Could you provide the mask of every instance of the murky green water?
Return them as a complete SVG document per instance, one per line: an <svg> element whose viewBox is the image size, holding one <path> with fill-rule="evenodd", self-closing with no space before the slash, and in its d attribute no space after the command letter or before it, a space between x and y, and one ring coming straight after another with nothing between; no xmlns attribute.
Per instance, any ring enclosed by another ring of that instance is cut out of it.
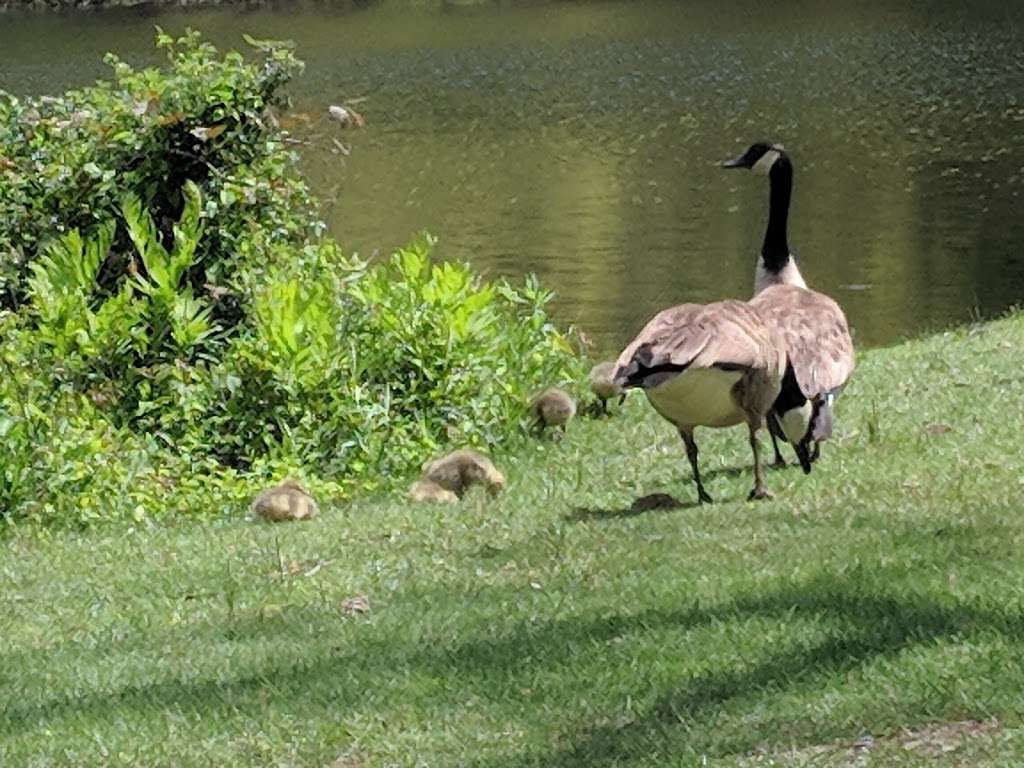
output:
<svg viewBox="0 0 1024 768"><path fill-rule="evenodd" d="M295 39L309 69L295 89L299 109L320 115L328 103L363 96L368 128L343 134L324 121L307 128L321 148L304 150L317 192L330 201L327 218L339 240L364 254L391 248L424 227L441 236L443 256L468 260L496 275L536 271L559 295L559 319L578 323L607 350L623 342L656 310L674 302L748 295L766 213L767 191L763 178L720 171L715 164L757 138L784 142L797 164L790 238L808 279L844 304L862 344L879 344L1004 308L1024 298L1024 14L998 3L924 2L838 5L826 2L542 2L468 7L381 2L358 10L332 10L329 4L298 11L119 12L41 17L0 17L0 86L16 92L53 92L103 75L102 51L113 49L132 61L150 60L153 24L178 32L189 23L222 44L241 46L240 33ZM332 135L353 146L350 157L328 152Z"/></svg>

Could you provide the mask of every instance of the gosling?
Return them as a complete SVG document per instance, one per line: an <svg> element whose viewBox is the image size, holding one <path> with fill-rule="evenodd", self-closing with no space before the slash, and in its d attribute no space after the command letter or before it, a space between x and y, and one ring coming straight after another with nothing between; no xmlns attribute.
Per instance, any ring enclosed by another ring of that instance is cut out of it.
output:
<svg viewBox="0 0 1024 768"><path fill-rule="evenodd" d="M412 485L408 494L410 499L415 502L444 503L458 503L459 497L452 491L442 487L435 482L427 480L419 480Z"/></svg>
<svg viewBox="0 0 1024 768"><path fill-rule="evenodd" d="M267 521L278 522L314 519L318 514L318 504L301 484L293 479L287 479L279 485L262 491L253 501L250 509L254 516Z"/></svg>
<svg viewBox="0 0 1024 768"><path fill-rule="evenodd" d="M536 424L541 432L547 427L558 427L564 435L567 423L573 418L576 412L576 404L572 397L562 390L557 388L549 388L534 398L530 403L530 410L536 419Z"/></svg>
<svg viewBox="0 0 1024 768"><path fill-rule="evenodd" d="M504 488L506 481L504 476L487 457L473 450L458 450L441 457L425 462L422 467L421 483L429 483L449 492L461 499L469 488L474 485L483 485L493 497Z"/></svg>
<svg viewBox="0 0 1024 768"><path fill-rule="evenodd" d="M615 362L602 362L595 365L591 370L589 375L590 387L598 401L601 414L607 416L608 412L607 401L612 398L618 396L620 406L624 403L626 394L614 380Z"/></svg>

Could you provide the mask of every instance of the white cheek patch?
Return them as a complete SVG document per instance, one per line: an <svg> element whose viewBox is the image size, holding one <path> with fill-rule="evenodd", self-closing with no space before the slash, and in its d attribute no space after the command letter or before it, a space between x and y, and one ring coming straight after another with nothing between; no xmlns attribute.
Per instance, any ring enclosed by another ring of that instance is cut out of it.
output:
<svg viewBox="0 0 1024 768"><path fill-rule="evenodd" d="M766 152L750 169L756 173L766 175L769 173L771 168L780 156L780 151L772 149Z"/></svg>

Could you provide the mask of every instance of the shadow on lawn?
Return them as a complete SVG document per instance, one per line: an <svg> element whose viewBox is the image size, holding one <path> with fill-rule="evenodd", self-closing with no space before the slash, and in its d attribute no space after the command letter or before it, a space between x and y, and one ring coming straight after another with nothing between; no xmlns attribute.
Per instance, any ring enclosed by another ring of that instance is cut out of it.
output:
<svg viewBox="0 0 1024 768"><path fill-rule="evenodd" d="M578 507L563 516L566 521L577 522L637 516L652 511L668 511L693 508L700 505L696 502L692 502L684 504L671 495L662 493L652 493L638 498L628 507L620 509L605 509Z"/></svg>
<svg viewBox="0 0 1024 768"><path fill-rule="evenodd" d="M622 517L634 517L649 512L665 512L676 510L694 509L701 504L696 501L682 502L668 494L650 494L639 498L630 505L621 509L598 509L590 507L578 507L562 516L567 522L586 522L592 520L610 520ZM719 476L728 477L738 477L749 472L753 473L750 467L719 467L700 472L700 476L707 481ZM798 465L788 464L784 467L773 468L774 471L784 471ZM687 490L693 490L692 482L687 474ZM726 502L731 500L726 499L716 500Z"/></svg>
<svg viewBox="0 0 1024 768"><path fill-rule="evenodd" d="M528 752L473 764L478 768L525 768L529 766L546 766L599 768L654 758L677 759L686 739L699 743L706 723L714 720L714 711L732 702L760 698L766 690L778 692L861 666L878 657L895 655L915 645L928 644L940 638L995 631L1013 638L1024 631L1022 616L978 610L964 606L940 605L876 595L859 595L823 578L805 586L783 589L763 597L740 600L720 608L641 614L629 619L617 618L589 627L585 633L590 639L612 638L627 632L667 625L679 630L753 615L773 618L823 616L843 626L843 631L816 644L784 648L758 664L742 669L720 669L688 680L676 689L665 691L647 711L638 713L629 723L597 725L562 739L566 746L545 753ZM771 739L752 731L733 740L723 754L747 751ZM503 655L481 647L468 655L482 665L495 662Z"/></svg>
<svg viewBox="0 0 1024 768"><path fill-rule="evenodd" d="M652 493L638 498L628 507L613 509L578 507L562 516L568 522L578 522L631 517L654 511L684 510L699 507L700 503L695 500L682 502L667 493ZM745 475L751 468L743 466L734 466L709 469L701 473L703 480L710 480L718 476L735 477ZM693 490L692 482L687 474L687 491Z"/></svg>
<svg viewBox="0 0 1024 768"><path fill-rule="evenodd" d="M840 577L828 573L713 606L692 605L673 610L649 610L607 617L574 617L539 623L524 622L503 635L459 642L453 637L399 639L393 624L362 627L348 643L330 649L318 645L313 653L268 659L264 667L238 677L213 680L174 679L82 695L61 694L39 703L4 702L0 710L0 734L42 727L60 727L61 718L118 719L123 711L194 712L198 714L263 712L268 689L285 709L293 707L313 716L368 706L386 709L399 701L428 708L462 705L468 695L507 704L521 698L525 681L536 680L544 668L563 669L576 658L599 655L604 647L631 634L663 629L676 632L713 623L744 621L752 616L824 621L833 629L830 636L816 642L798 641L757 662L735 668L716 669L663 690L653 705L622 725L600 724L560 738L564 746L546 753L526 752L476 764L481 768L524 768L528 766L611 766L642 759L678 757L685 740L700 743L702 723L713 721L715 711L733 702L761 699L766 691L785 691L943 637L995 631L1014 638L1024 633L1021 615L980 609L967 604L929 602L920 596L879 594L876 587L862 583L855 572ZM438 613L438 626L457 627L460 601L450 593L442 599L413 596ZM232 626L235 635L264 641L284 627L255 623L247 628ZM211 623L196 640L196 649L215 644L228 629ZM729 753L751 748L765 740L753 732L736 737L729 745ZM421 678L447 681L444 688L416 693L405 681Z"/></svg>

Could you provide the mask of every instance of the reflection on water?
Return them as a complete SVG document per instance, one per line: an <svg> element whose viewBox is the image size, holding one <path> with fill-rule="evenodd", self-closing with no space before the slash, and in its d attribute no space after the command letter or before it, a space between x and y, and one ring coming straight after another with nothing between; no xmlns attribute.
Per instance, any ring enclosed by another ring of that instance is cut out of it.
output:
<svg viewBox="0 0 1024 768"><path fill-rule="evenodd" d="M298 109L320 114L327 103L364 95L368 128L342 137L354 147L349 158L320 149L306 150L305 163L338 239L364 254L393 247L424 227L441 236L442 256L470 261L496 275L536 271L559 295L559 318L580 324L608 351L622 343L656 310L673 302L748 295L766 213L767 185L760 177L719 171L716 163L760 137L785 143L797 166L790 236L807 278L845 305L861 344L879 344L966 318L976 311L991 315L1024 298L1024 217L1020 216L1024 160L1024 17L998 6L937 0L899 9L875 2L848 9L811 1L780 6L746 2L676 4L657 0L593 3L542 2L464 7L444 3L415 7L385 0L356 10L323 5L296 11L115 12L80 16L0 17L0 87L22 93L54 91L103 75L102 51L114 49L132 61L150 61L153 24L175 32L192 24L220 44L241 45L240 32L295 39L309 68L295 88Z"/></svg>

